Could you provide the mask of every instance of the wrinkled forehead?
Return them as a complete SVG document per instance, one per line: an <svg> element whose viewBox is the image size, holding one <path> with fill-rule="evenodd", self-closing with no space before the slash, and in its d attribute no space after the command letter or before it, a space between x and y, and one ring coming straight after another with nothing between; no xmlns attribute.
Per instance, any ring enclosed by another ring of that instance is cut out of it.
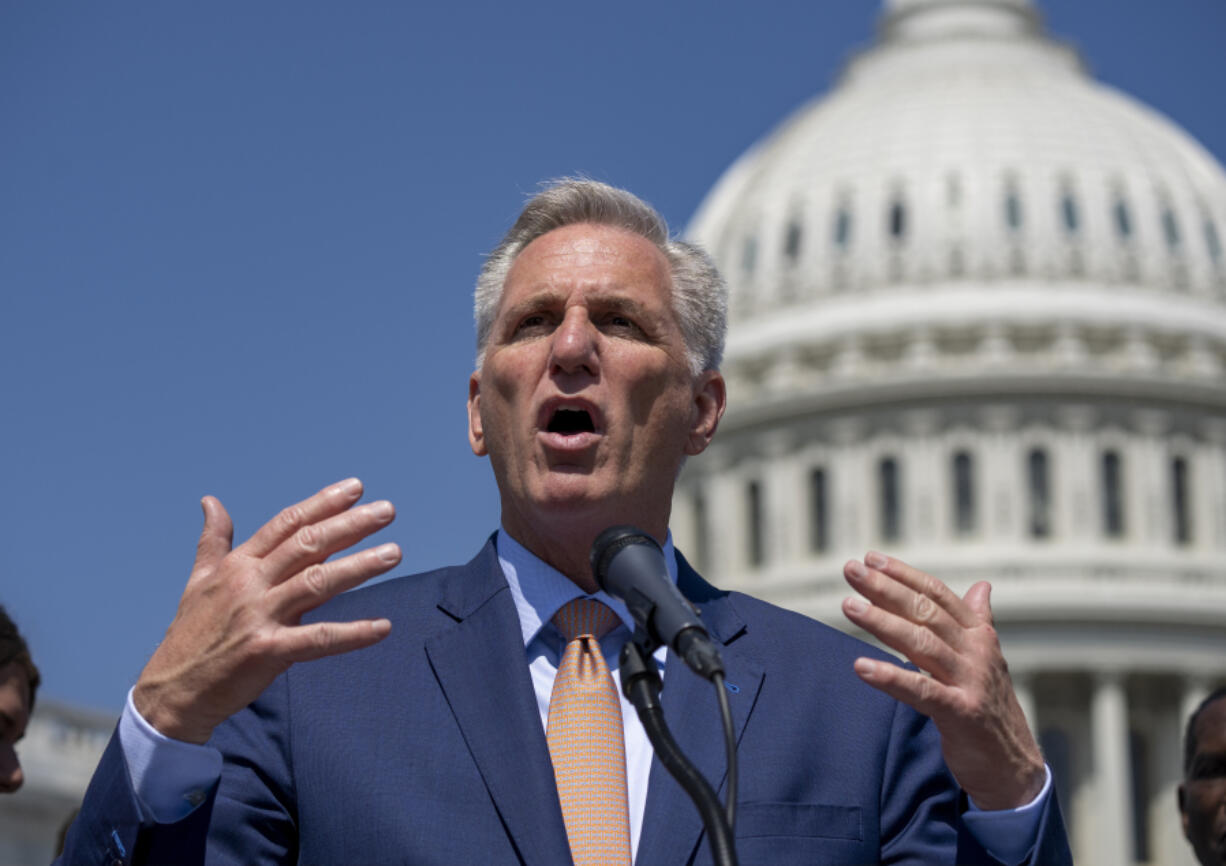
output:
<svg viewBox="0 0 1226 866"><path fill-rule="evenodd" d="M534 239L515 257L504 284L504 291L526 280L533 282L553 280L581 280L595 284L622 282L628 280L651 283L660 287L671 296L672 286L671 269L665 255L654 243L640 235L618 227L589 223L577 223L554 229Z"/></svg>

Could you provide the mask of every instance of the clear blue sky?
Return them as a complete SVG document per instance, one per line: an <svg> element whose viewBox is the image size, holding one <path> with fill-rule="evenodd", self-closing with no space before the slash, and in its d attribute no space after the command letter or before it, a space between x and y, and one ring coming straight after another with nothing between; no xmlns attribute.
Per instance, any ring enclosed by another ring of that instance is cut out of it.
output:
<svg viewBox="0 0 1226 866"><path fill-rule="evenodd" d="M384 535L405 549L404 572L468 559L497 522L496 495L487 464L467 450L464 403L472 353L470 289L480 262L539 180L578 171L631 188L653 202L680 229L724 167L791 110L829 86L848 52L871 37L876 2L407 3L402 2L117 3L4 3L0 23L0 378L3 384L0 594L31 640L48 696L115 712L171 618L193 557L201 494L214 493L230 507L241 539L281 507L336 479L358 474L372 497L393 499L400 517ZM1097 75L1167 113L1222 159L1226 156L1226 4L1219 0L1054 0L1045 7L1053 30L1079 44Z"/></svg>

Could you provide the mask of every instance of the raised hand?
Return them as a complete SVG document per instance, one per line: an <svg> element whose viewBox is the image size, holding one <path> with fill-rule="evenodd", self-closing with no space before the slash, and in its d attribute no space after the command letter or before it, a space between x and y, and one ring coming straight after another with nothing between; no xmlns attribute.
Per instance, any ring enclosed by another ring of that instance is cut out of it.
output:
<svg viewBox="0 0 1226 866"><path fill-rule="evenodd" d="M172 624L138 680L133 693L134 704L142 716L166 737L203 744L218 724L251 702L281 673L293 663L351 651L374 644L388 634L392 625L387 619L299 624L301 616L334 596L394 567L402 558L398 545L386 544L325 562L330 555L348 548L394 520L394 506L385 501L356 506L364 488L358 479L348 479L280 512L245 543L231 550L234 525L220 501L210 496L203 498L204 524L198 544L196 560Z"/></svg>
<svg viewBox="0 0 1226 866"><path fill-rule="evenodd" d="M961 599L941 581L899 560L870 552L862 562L851 560L844 567L845 580L863 597L844 600L843 611L851 621L906 657L924 673L865 658L857 659L853 667L864 681L930 717L940 733L944 758L953 775L979 808L990 810L1011 808L1027 804L1041 791L1046 777L1043 759L1017 700L993 623L987 582L975 583Z"/></svg>

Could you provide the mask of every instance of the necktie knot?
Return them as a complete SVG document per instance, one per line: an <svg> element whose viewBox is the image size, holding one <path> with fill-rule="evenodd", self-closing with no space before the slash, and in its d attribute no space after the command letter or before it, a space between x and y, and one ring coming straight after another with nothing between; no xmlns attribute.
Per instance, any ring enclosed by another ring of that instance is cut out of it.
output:
<svg viewBox="0 0 1226 866"><path fill-rule="evenodd" d="M583 635L590 635L598 641L615 628L621 622L615 612L605 604L595 599L587 598L577 598L564 605L554 614L552 621L564 639L568 643Z"/></svg>

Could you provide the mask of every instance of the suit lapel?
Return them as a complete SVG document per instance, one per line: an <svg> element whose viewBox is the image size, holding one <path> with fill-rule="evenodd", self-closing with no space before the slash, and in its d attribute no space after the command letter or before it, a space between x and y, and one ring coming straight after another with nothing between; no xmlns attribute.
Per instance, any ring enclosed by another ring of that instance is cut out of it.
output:
<svg viewBox="0 0 1226 866"><path fill-rule="evenodd" d="M426 652L436 676L494 804L523 862L552 866L571 862L548 750L525 657L518 617L491 543L475 560L446 584L439 609L454 621L426 641Z"/></svg>
<svg viewBox="0 0 1226 866"><path fill-rule="evenodd" d="M683 752L723 798L726 772L726 758L717 700L711 684L689 671L675 653L669 652L666 662L662 700L666 722ZM653 759L643 824L635 866L674 866L690 862L703 829L701 819L691 800L657 759ZM702 580L678 553L679 575L678 585L684 594L699 607L703 620L712 636L721 642L736 737L739 742L758 695L763 675L761 667L736 650L735 641L746 627L726 596Z"/></svg>

